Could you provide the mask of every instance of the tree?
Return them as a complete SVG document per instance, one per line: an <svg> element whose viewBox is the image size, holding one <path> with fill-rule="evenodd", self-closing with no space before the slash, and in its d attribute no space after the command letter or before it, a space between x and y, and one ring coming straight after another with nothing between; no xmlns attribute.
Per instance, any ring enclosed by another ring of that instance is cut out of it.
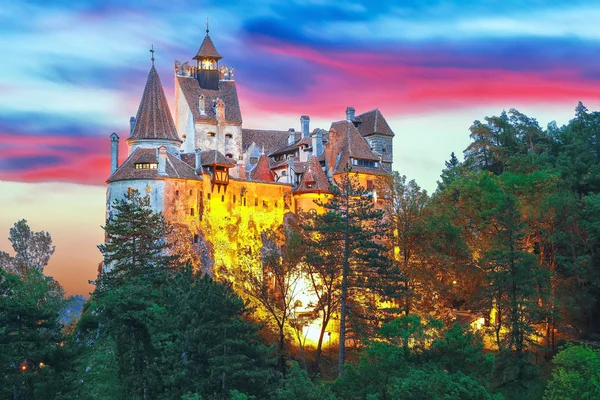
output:
<svg viewBox="0 0 600 400"><path fill-rule="evenodd" d="M262 236L263 247L260 255L250 253L244 254L240 257L242 272L238 285L245 294L255 303L265 310L277 327L278 333L278 350L279 368L285 375L285 330L296 306L296 300L299 293L299 282L301 278L300 263L303 255L301 241L297 233L288 229L281 233L270 231L264 232Z"/></svg>
<svg viewBox="0 0 600 400"><path fill-rule="evenodd" d="M12 257L7 253L0 251L0 266L9 272L15 273L22 276L26 275L28 271L35 269L42 272L55 250L55 246L52 245L52 240L50 234L44 231L36 232L32 232L26 220L22 219L14 224L10 231L9 239L16 255Z"/></svg>
<svg viewBox="0 0 600 400"><path fill-rule="evenodd" d="M171 244L166 239L171 229L161 213L153 213L148 196L142 197L135 189L125 195L124 199L117 199L113 203L104 228L106 233L105 243L98 247L104 256L105 268L97 282L97 287L92 298L97 304L99 316L99 324L104 327L114 340L119 369L119 379L122 384L124 395L132 399L155 399L162 387L159 362L160 350L156 338L162 327L165 315L161 289L172 273L170 269L178 256L170 253Z"/></svg>
<svg viewBox="0 0 600 400"><path fill-rule="evenodd" d="M446 398L469 399L491 399L492 396L484 384L492 369L494 359L492 355L483 355L481 339L460 325L455 325L444 332L442 322L434 320L422 321L417 315L407 315L382 326L377 339L370 342L361 355L359 363L347 365L343 374L333 385L333 391L339 398L348 399L435 399Z"/></svg>
<svg viewBox="0 0 600 400"><path fill-rule="evenodd" d="M52 278L44 276L39 269L34 268L17 275L0 268L0 398L22 399L51 398L59 388L58 375L64 367L65 360L60 344L64 339L59 320L60 311L64 303L64 292Z"/></svg>
<svg viewBox="0 0 600 400"><path fill-rule="evenodd" d="M422 265L416 260L422 251L424 211L428 201L427 191L422 191L414 180L406 182L406 177L394 172L385 186L385 192L389 195L389 200L385 206L386 215L390 220L390 234L391 242L398 255L394 255L404 286L392 288L397 297L401 296L404 302L403 309L405 316L411 312L411 301L415 296L415 286L424 282L416 282L415 272L421 269Z"/></svg>
<svg viewBox="0 0 600 400"><path fill-rule="evenodd" d="M248 314L243 301L235 294L230 286L214 282L207 276L186 267L178 270L165 288L165 318L162 323L169 326L163 331L166 336L161 346L161 363L164 377L165 393L163 398L179 398L187 392L198 394L200 398L221 399L229 398L228 394L233 390L260 398L265 398L277 378L272 360L267 357L271 350L261 343L257 335L257 327L247 321Z"/></svg>
<svg viewBox="0 0 600 400"><path fill-rule="evenodd" d="M345 347L348 317L352 317L354 330L359 329L369 313L372 318L374 309L374 296L377 290L382 287L379 272L384 271L388 265L387 250L382 241L385 230L384 211L376 208L371 192L359 185L358 178L349 171L339 179L335 186L331 186L332 197L327 202L315 201L318 205L324 208L325 213L313 215L313 221L306 226L326 246L328 251L338 253L330 260L337 259L341 268L339 352L338 357L338 373L341 374L345 358ZM365 302L371 302L368 313L364 313Z"/></svg>
<svg viewBox="0 0 600 400"><path fill-rule="evenodd" d="M150 206L150 198L146 196L142 197L136 189L125 194L124 199L116 199L111 206L105 227L105 243L97 246L104 257L104 269L100 279L97 283L97 292L99 293L112 287L118 287L132 278L141 277L159 279L167 267L173 264L178 256L168 253L173 244L166 240L172 229L161 213L154 213Z"/></svg>
<svg viewBox="0 0 600 400"><path fill-rule="evenodd" d="M600 351L584 346L569 344L556 355L553 360L554 368L544 394L544 400L556 400L595 399L600 397Z"/></svg>

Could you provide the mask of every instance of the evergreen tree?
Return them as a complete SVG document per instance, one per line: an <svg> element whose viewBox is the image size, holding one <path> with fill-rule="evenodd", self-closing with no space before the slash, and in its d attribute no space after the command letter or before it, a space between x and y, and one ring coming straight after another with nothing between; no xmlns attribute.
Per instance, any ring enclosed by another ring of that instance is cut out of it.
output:
<svg viewBox="0 0 600 400"><path fill-rule="evenodd" d="M305 228L318 240L322 243L317 249L327 246L327 251L338 253L331 260L336 259L342 264L337 267L341 269L340 306L340 323L338 373L341 374L345 358L345 345L347 333L347 322L352 321L354 330L358 332L375 323L367 319L375 317L373 311L376 310L374 295L381 286L382 272L386 271L389 264L387 249L382 240L386 231L383 210L376 208L371 192L359 185L358 178L349 171L339 179L336 185L330 187L333 196L326 202L317 201L325 210L325 214L315 214ZM365 313L366 308L370 311Z"/></svg>
<svg viewBox="0 0 600 400"><path fill-rule="evenodd" d="M60 287L52 278L44 276L39 269L34 268L19 276L0 268L0 397L17 400L24 399L41 399L52 398L61 388L61 374L68 361L60 345L63 340L62 327L59 321L59 315L64 303L64 293Z"/></svg>
<svg viewBox="0 0 600 400"><path fill-rule="evenodd" d="M136 189L125 194L124 198L115 200L111 206L105 228L105 243L97 246L104 257L104 268L101 278L97 283L97 292L99 293L112 287L117 287L129 281L129 279L142 277L150 279L159 279L165 268L173 264L176 259L175 255L169 254L169 249L174 245L166 240L171 228L162 214L153 212L150 206L150 198L146 196L142 197Z"/></svg>

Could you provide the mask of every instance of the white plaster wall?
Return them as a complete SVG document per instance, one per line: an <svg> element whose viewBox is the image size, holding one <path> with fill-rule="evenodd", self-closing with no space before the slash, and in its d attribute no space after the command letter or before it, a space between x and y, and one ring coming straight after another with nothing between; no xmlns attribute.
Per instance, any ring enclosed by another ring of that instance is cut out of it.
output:
<svg viewBox="0 0 600 400"><path fill-rule="evenodd" d="M163 180L127 180L108 183L107 190L107 201L106 208L108 217L111 210L113 201L117 199L123 199L130 188L137 190L142 196L149 195L150 197L150 204L153 212L162 212L164 200L165 184Z"/></svg>

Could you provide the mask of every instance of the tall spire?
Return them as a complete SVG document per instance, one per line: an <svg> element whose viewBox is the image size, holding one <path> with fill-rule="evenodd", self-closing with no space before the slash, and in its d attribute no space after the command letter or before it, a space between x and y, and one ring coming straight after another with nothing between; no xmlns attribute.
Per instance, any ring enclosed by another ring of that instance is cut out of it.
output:
<svg viewBox="0 0 600 400"><path fill-rule="evenodd" d="M209 35L208 22L208 18L207 20L206 31L206 35L197 53L192 59L200 61L207 59L217 61L223 58L222 57L217 50Z"/></svg>
<svg viewBox="0 0 600 400"><path fill-rule="evenodd" d="M158 73L153 65L149 73L146 84L131 134L128 140L151 139L158 139L181 142L175 127Z"/></svg>

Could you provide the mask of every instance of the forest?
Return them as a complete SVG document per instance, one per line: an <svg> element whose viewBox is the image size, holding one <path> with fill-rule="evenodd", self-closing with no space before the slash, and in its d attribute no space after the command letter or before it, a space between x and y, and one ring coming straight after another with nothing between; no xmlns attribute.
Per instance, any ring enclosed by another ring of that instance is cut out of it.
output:
<svg viewBox="0 0 600 400"><path fill-rule="evenodd" d="M95 282L95 289L77 317L65 312L78 298L66 298L63 288L43 271L54 251L49 232L32 232L25 220L18 221L8 234L15 255L0 251L0 399L236 399L346 399L379 400L412 399L600 399L600 112L592 112L579 102L573 119L562 127L553 122L543 129L535 119L514 109L473 123L469 129L471 141L460 161L453 152L440 175L436 192L429 194L415 182L396 172L377 181L375 191L360 187L350 172L331 187L332 197L320 204L324 211L287 218L279 230L263 232L260 252L241 247L238 264L215 276L194 264L162 214L152 213L148 198L134 191L115 203L104 227L106 242L98 246L107 267Z"/></svg>

